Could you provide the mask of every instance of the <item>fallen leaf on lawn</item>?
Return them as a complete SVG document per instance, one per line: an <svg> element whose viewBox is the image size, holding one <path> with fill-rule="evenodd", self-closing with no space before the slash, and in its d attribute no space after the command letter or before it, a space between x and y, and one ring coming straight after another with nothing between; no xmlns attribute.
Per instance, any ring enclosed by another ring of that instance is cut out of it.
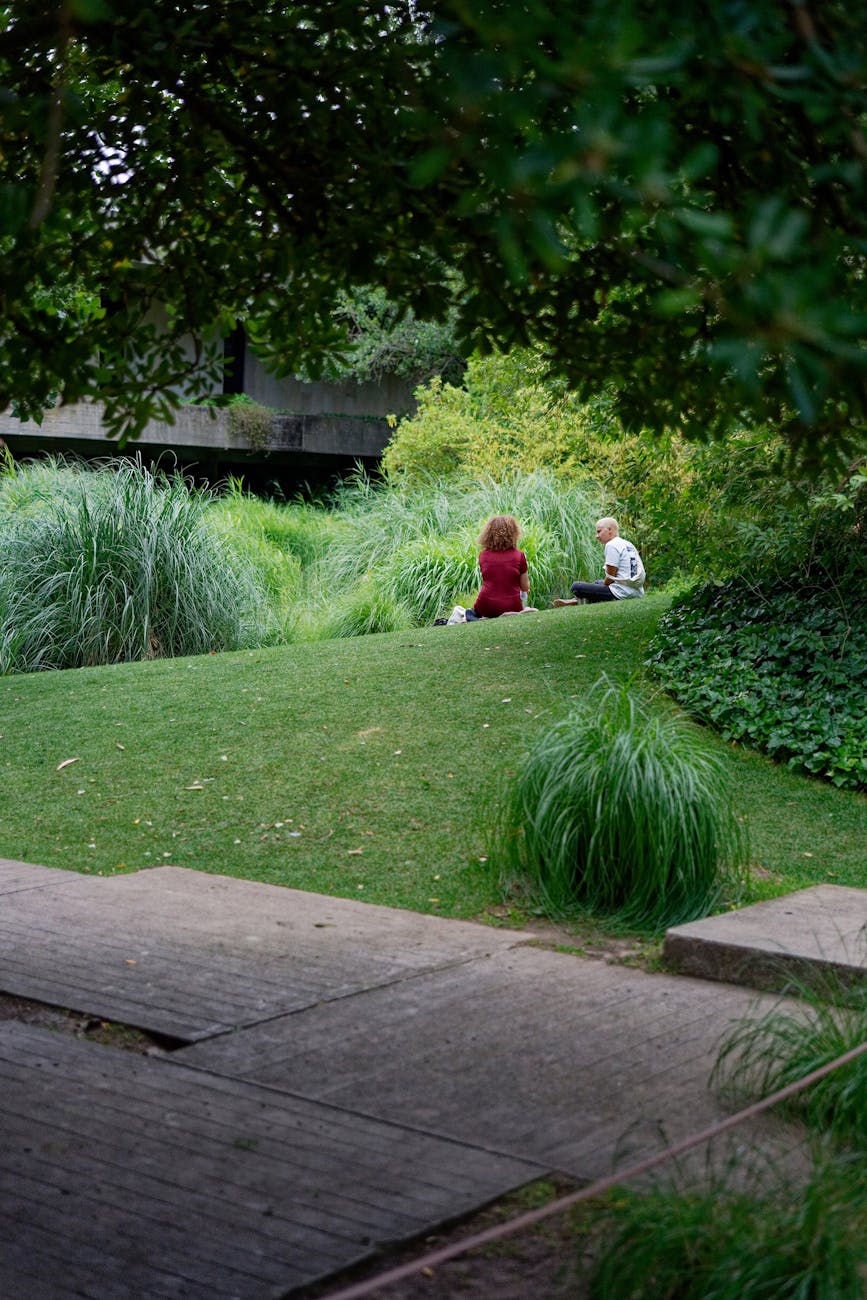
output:
<svg viewBox="0 0 867 1300"><path fill-rule="evenodd" d="M125 959L125 964L129 966L133 966L137 965L137 961L132 959Z"/></svg>
<svg viewBox="0 0 867 1300"><path fill-rule="evenodd" d="M126 750L124 745L119 743L120 742L116 742L116 748L122 751Z"/></svg>
<svg viewBox="0 0 867 1300"><path fill-rule="evenodd" d="M200 783L194 783L184 788L187 790L198 790L200 791L204 789L204 786Z"/></svg>
<svg viewBox="0 0 867 1300"><path fill-rule="evenodd" d="M80 757L74 757L62 761L57 767L56 770L59 771L63 769L76 762L80 761Z"/></svg>
<svg viewBox="0 0 867 1300"><path fill-rule="evenodd" d="M363 853L364 849L360 847L358 848L354 848L347 851L348 855L359 855Z"/></svg>
<svg viewBox="0 0 867 1300"><path fill-rule="evenodd" d="M502 703L506 703L511 702L511 697L507 697L501 700Z"/></svg>

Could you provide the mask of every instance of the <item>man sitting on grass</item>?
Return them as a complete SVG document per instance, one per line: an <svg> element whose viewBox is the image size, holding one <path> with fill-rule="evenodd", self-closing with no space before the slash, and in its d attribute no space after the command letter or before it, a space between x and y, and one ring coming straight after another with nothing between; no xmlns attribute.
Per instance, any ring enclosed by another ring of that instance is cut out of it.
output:
<svg viewBox="0 0 867 1300"><path fill-rule="evenodd" d="M592 583L577 581L570 584L574 599L554 599L553 606L558 608L583 603L594 603L644 596L645 571L640 555L633 544L619 536L619 526L616 518L606 517L599 520L596 525L596 538L604 547L604 557L605 571L603 579Z"/></svg>

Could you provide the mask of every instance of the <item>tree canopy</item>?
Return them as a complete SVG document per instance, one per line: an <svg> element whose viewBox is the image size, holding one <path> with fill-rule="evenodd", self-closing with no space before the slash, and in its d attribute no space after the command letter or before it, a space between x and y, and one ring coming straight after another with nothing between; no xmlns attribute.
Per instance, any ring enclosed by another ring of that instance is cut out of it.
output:
<svg viewBox="0 0 867 1300"><path fill-rule="evenodd" d="M241 318L267 359L283 373L315 368L339 352L346 331L332 313L338 293L373 284L421 318L441 318L455 305L466 344L487 347L538 341L554 371L585 396L612 382L626 426L674 427L703 438L743 418L774 423L805 458L849 455L862 441L867 401L867 25L862 4L798 0L586 0L516 0L289 3L273 0L23 0L0 8L0 397L33 416L56 395L105 399L114 432L136 432L188 366L182 335L204 336ZM168 331L148 317L155 301L169 310Z"/></svg>

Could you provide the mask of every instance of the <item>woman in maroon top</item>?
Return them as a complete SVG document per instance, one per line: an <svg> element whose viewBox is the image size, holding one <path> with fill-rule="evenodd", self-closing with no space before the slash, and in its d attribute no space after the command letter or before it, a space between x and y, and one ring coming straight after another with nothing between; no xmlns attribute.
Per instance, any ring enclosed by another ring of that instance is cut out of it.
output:
<svg viewBox="0 0 867 1300"><path fill-rule="evenodd" d="M515 547L521 530L514 516L500 515L488 520L479 539L481 550L479 562L483 583L473 609L478 617L491 618L507 614L524 612L521 594L530 590L526 556Z"/></svg>

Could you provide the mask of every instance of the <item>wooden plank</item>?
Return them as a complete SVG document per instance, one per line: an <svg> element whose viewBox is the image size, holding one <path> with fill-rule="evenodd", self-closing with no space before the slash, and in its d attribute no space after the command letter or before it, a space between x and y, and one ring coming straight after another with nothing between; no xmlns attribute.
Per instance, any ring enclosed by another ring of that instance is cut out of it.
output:
<svg viewBox="0 0 867 1300"><path fill-rule="evenodd" d="M0 989L191 1042L406 978L427 970L443 968L514 944L514 938L486 927L429 917L178 869L161 868L109 879L77 877L77 888L8 894L0 927Z"/></svg>
<svg viewBox="0 0 867 1300"><path fill-rule="evenodd" d="M141 1300L141 1296L184 1297L191 1295L207 1296L206 1284L160 1267L158 1262L143 1265L132 1250L122 1257L106 1247L106 1241L114 1226L103 1219L85 1220L80 1210L71 1216L66 1203L53 1204L57 1189L36 1184L28 1196L26 1180L17 1180L14 1197L0 1196L0 1220L8 1229L0 1257L0 1278L5 1283L1 1295L30 1300L34 1294L50 1297L72 1295L110 1294L113 1300ZM78 1190L67 1194L78 1202Z"/></svg>
<svg viewBox="0 0 867 1300"><path fill-rule="evenodd" d="M0 858L0 894L15 893L23 890L40 889L53 886L74 886L76 882L84 881L85 877L76 872L27 863L15 860Z"/></svg>
<svg viewBox="0 0 867 1300"><path fill-rule="evenodd" d="M304 1099L185 1067L171 1058L149 1058L14 1023L0 1024L0 1107L4 1150L0 1166L0 1211L5 1235L14 1235L17 1254L3 1266L12 1279L34 1275L39 1285L53 1275L94 1300L122 1300L124 1284L133 1295L265 1297L314 1281L374 1252L378 1242L407 1239L540 1175L538 1166Z"/></svg>
<svg viewBox="0 0 867 1300"><path fill-rule="evenodd" d="M700 978L744 984L754 988L782 990L796 982L812 987L857 987L867 982L867 889L825 884L750 905L737 911L702 919L667 930L663 954L670 968Z"/></svg>
<svg viewBox="0 0 867 1300"><path fill-rule="evenodd" d="M185 1164L178 1178L195 1190L201 1151L213 1146L226 1154L236 1165L247 1149L258 1151L266 1167L257 1169L257 1209L268 1160L278 1160L279 1173L297 1166L311 1189L330 1186L330 1179L342 1172L350 1189L356 1176L362 1179L368 1198L374 1194L382 1211L402 1211L423 1200L473 1180L474 1151L466 1152L464 1169L456 1170L450 1147L432 1149L424 1136L401 1130L398 1146L392 1127L294 1096L289 1107L280 1095L262 1093L255 1108L231 1108L238 1086L234 1081L207 1077L207 1088L189 1092L188 1071L169 1068L160 1076L159 1094L154 1096L150 1072L125 1069L123 1097L117 1097L111 1055L101 1057L100 1070L69 1075L61 1104L57 1102L51 1058L34 1057L16 1043L17 1060L3 1060L0 1039L0 1088L7 1099L3 1107L8 1131L27 1124L33 1105L42 1105L48 1154L55 1145L62 1151L68 1137L85 1143L113 1130L112 1159L122 1162L137 1152L146 1156L151 1141L158 1152L164 1133L170 1133L173 1149ZM140 1122L132 1135L127 1128L128 1110L132 1105ZM27 1106L17 1108L13 1099L27 1083ZM238 1186L232 1192L231 1213L237 1211ZM344 1192L349 1208L353 1202L353 1192ZM46 1052L54 1048L49 1039Z"/></svg>
<svg viewBox="0 0 867 1300"><path fill-rule="evenodd" d="M233 1229L209 1222L207 1216L188 1216L185 1206L167 1207L160 1213L153 1212L140 1195L134 1201L141 1212L135 1224L131 1222L126 1203L114 1203L106 1196L92 1194L80 1175L63 1187L50 1180L29 1179L15 1168L15 1200L0 1195L0 1213L17 1236L29 1240L33 1256L40 1256L48 1239L57 1277L64 1277L68 1262L78 1272L79 1286L98 1276L103 1287L111 1286L112 1300L116 1289L132 1299L155 1293L186 1295L186 1287L194 1286L206 1295L209 1289L218 1294L253 1293L265 1286L282 1288L303 1280L310 1274L340 1268L341 1253L306 1247L299 1233L296 1241L283 1234L251 1238L248 1232L245 1250L234 1249Z"/></svg>
<svg viewBox="0 0 867 1300"><path fill-rule="evenodd" d="M661 1131L676 1139L707 1125L725 1113L708 1085L721 1037L727 1026L750 1013L759 999L746 990L616 967L526 947L441 971L254 1027L230 1037L182 1049L180 1060L403 1123L412 1124L488 1149L511 1152L585 1179L609 1172L623 1138L640 1134L644 1150L658 1149Z"/></svg>

